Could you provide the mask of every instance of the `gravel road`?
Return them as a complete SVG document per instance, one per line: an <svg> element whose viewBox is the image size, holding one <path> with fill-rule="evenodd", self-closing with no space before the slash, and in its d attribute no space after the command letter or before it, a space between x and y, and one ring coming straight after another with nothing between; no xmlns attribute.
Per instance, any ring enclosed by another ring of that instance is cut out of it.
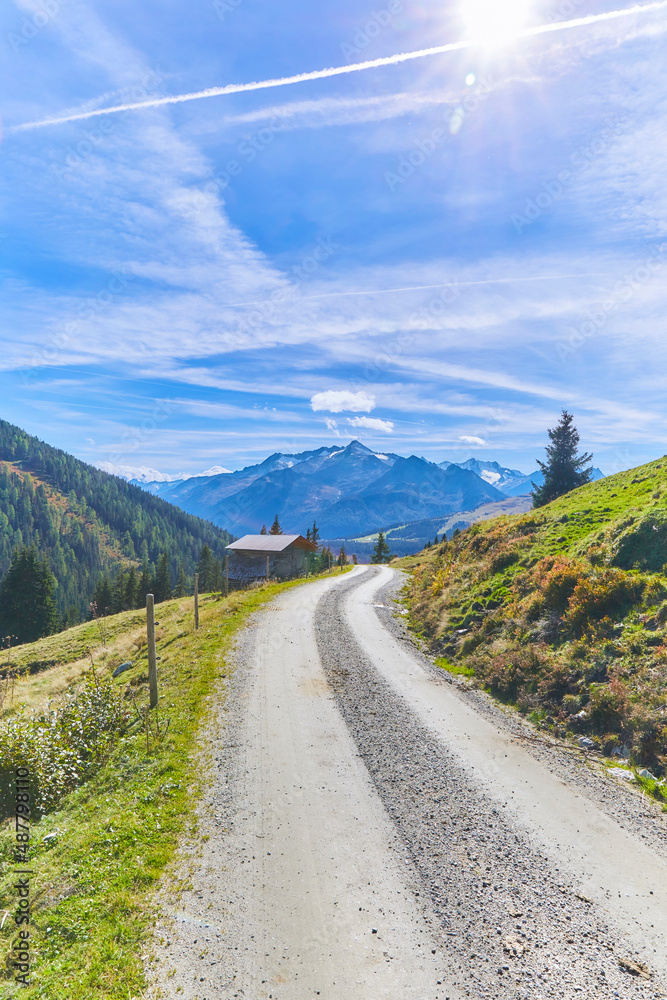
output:
<svg viewBox="0 0 667 1000"><path fill-rule="evenodd" d="M667 977L667 856L664 815L630 792L544 741L529 740L524 726L435 668L410 640L391 600L401 577L388 567L359 568L345 577L318 581L286 592L258 614L239 639L233 680L206 737L212 768L210 791L200 811L203 840L181 863L191 886L173 903L166 889L153 971L154 994L196 1000L301 1000L318 996L326 1000L460 1000L464 998L665 998Z"/></svg>

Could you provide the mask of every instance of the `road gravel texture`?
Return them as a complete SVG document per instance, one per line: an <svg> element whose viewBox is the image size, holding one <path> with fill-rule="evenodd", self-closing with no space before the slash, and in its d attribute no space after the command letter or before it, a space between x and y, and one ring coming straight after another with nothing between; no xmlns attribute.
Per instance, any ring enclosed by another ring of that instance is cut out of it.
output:
<svg viewBox="0 0 667 1000"><path fill-rule="evenodd" d="M234 677L204 740L212 766L210 791L200 809L201 841L184 849L181 874L192 882L176 901L167 885L161 899L164 915L151 972L153 995L198 1000L306 1000L460 1000L464 998L662 998L667 996L667 855L664 814L575 755L530 732L524 723L435 667L408 636L394 598L402 577L390 568L358 568L345 577L313 582L286 592L256 616L238 640Z"/></svg>

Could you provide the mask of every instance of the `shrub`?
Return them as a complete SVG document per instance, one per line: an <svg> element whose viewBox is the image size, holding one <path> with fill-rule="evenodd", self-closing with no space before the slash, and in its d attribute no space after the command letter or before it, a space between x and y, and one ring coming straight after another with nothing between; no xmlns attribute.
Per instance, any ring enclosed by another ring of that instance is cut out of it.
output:
<svg viewBox="0 0 667 1000"><path fill-rule="evenodd" d="M663 601L667 593L664 582L658 578L654 577L648 581L645 587L643 596L644 602L648 605L658 604Z"/></svg>
<svg viewBox="0 0 667 1000"><path fill-rule="evenodd" d="M654 511L629 528L619 539L612 562L615 566L625 569L635 568L656 572L661 570L667 558L667 515L661 512Z"/></svg>
<svg viewBox="0 0 667 1000"><path fill-rule="evenodd" d="M493 554L490 562L489 571L490 575L494 575L498 573L519 561L520 553L513 547L506 544L499 547Z"/></svg>
<svg viewBox="0 0 667 1000"><path fill-rule="evenodd" d="M531 622L536 622L543 616L546 608L546 603L542 595L538 593L530 596L524 606L526 621Z"/></svg>
<svg viewBox="0 0 667 1000"><path fill-rule="evenodd" d="M594 576L579 579L569 599L566 613L564 619L568 627L574 631L585 630L593 621L600 621L607 616L621 614L627 610L629 606L641 596L643 581L615 569L608 569Z"/></svg>
<svg viewBox="0 0 667 1000"><path fill-rule="evenodd" d="M516 650L500 654L494 657L489 661L478 671L484 682L492 691L506 699L515 701L520 691L526 693L536 687L536 681L542 665L541 659L535 650L530 648L521 648Z"/></svg>
<svg viewBox="0 0 667 1000"><path fill-rule="evenodd" d="M660 758L667 754L667 728L644 714L638 712L633 720L636 732L633 750L633 755L637 763L663 773L664 766Z"/></svg>
<svg viewBox="0 0 667 1000"><path fill-rule="evenodd" d="M569 715L576 715L581 709L581 699L579 695L567 694L563 698L563 710Z"/></svg>
<svg viewBox="0 0 667 1000"><path fill-rule="evenodd" d="M536 579L541 588L544 601L549 608L559 614L563 614L567 608L569 600L581 581L585 579L586 569L583 565L571 560L549 557L539 563L535 570Z"/></svg>
<svg viewBox="0 0 667 1000"><path fill-rule="evenodd" d="M110 677L100 680L94 674L88 676L78 693L67 696L60 706L41 715L21 716L10 719L0 727L0 806L2 819L13 809L10 799L14 773L18 766L30 771L32 799L36 813L41 814L55 808L65 794L91 776L108 757L127 723L127 715L120 694L113 686Z"/></svg>
<svg viewBox="0 0 667 1000"><path fill-rule="evenodd" d="M623 685L617 679L613 679L607 684L601 684L591 683L589 691L589 703L587 707L592 723L595 729L602 732L618 731L622 729L627 719L628 711L627 694Z"/></svg>

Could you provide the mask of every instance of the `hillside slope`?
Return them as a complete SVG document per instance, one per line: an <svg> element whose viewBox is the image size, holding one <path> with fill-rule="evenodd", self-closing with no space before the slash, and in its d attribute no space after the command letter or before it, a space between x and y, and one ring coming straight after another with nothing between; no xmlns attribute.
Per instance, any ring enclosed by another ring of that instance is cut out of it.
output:
<svg viewBox="0 0 667 1000"><path fill-rule="evenodd" d="M636 761L650 766L658 776L667 767L667 580L663 572L667 559L667 458L587 485L546 506L523 515L472 526L455 539L404 561L415 572L408 587L411 623L431 649L497 695L561 732L568 729L593 737L604 751L632 751Z"/></svg>
<svg viewBox="0 0 667 1000"><path fill-rule="evenodd" d="M74 621L85 615L96 584L105 573L144 560L156 563L162 551L169 551L173 576L181 559L187 574L192 574L202 546L208 544L215 556L220 558L231 536L213 525L198 519L120 479L92 467L28 434L5 421L0 421L0 575L6 572L15 546L35 544L41 555L45 555L58 583L56 595L59 613Z"/></svg>

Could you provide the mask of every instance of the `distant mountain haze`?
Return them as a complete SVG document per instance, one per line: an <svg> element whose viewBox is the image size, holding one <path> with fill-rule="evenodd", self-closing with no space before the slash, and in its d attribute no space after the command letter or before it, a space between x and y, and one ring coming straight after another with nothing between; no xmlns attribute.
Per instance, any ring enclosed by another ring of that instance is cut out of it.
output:
<svg viewBox="0 0 667 1000"><path fill-rule="evenodd" d="M444 469L419 457L403 458L391 453L376 453L356 440L344 447L333 446L293 455L274 454L258 465L220 476L198 477L175 483L137 483L162 497L237 534L258 532L263 524L270 525L276 513L284 530L304 533L315 519L323 537L348 537L375 531L384 527L475 508L481 504L501 500L504 494L472 471L455 466Z"/></svg>
<svg viewBox="0 0 667 1000"><path fill-rule="evenodd" d="M465 463L453 463L446 461L440 463L440 468L449 468L454 464L458 464L460 468L467 469L474 472L507 496L522 496L530 494L533 486L542 485L545 480L540 469L528 475L520 471L502 467L497 462L481 460L470 458ZM592 480L604 479L604 474L597 468L593 468Z"/></svg>
<svg viewBox="0 0 667 1000"><path fill-rule="evenodd" d="M512 485L503 488L503 492L508 496L522 496L530 493L534 486L541 486L544 482L544 477L541 471L537 470ZM604 474L597 468L592 469L592 482L604 478Z"/></svg>
<svg viewBox="0 0 667 1000"><path fill-rule="evenodd" d="M238 535L258 532L264 524L268 527L277 513L284 531L304 533L316 519L322 538L354 538L384 529L435 518L445 520L457 512L471 512L483 505L529 494L533 483L541 482L541 473L526 474L493 461L471 458L461 463L446 461L436 464L416 455L407 458L391 453L374 451L355 439L346 446L335 445L295 454L274 453L262 462L235 472L191 477L180 481L138 482L135 484L199 517L206 519ZM596 469L594 479L603 475Z"/></svg>

